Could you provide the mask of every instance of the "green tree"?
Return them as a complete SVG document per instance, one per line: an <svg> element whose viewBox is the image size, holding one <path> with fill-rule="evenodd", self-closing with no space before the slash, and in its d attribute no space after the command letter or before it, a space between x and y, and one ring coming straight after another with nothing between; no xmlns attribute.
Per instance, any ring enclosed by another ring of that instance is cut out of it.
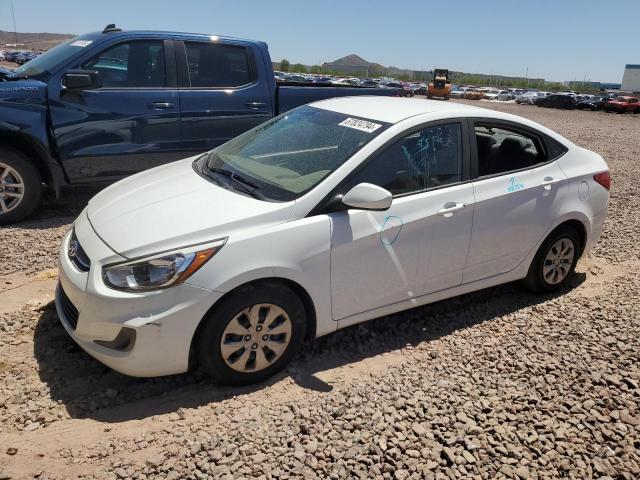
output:
<svg viewBox="0 0 640 480"><path fill-rule="evenodd" d="M282 59L280 63L280 71L287 72L289 71L290 66L290 62L286 59Z"/></svg>
<svg viewBox="0 0 640 480"><path fill-rule="evenodd" d="M310 73L317 74L322 73L322 67L319 65L312 65L310 69Z"/></svg>
<svg viewBox="0 0 640 480"><path fill-rule="evenodd" d="M307 71L306 67L302 64L298 63L295 64L291 66L291 71L294 72L302 73L306 73Z"/></svg>

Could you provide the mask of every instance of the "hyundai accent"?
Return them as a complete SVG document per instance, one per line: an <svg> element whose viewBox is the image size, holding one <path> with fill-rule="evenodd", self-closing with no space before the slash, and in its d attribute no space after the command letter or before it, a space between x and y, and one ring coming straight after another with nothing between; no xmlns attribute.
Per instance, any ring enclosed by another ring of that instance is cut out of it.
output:
<svg viewBox="0 0 640 480"><path fill-rule="evenodd" d="M112 185L91 199L61 243L56 307L65 330L89 354L119 372L135 376L178 374L199 363L218 383L247 384L265 379L284 367L306 341L367 320L518 279L535 292L548 292L564 288L578 260L598 239L606 214L610 183L609 169L602 157L527 119L481 108L428 100L364 97L330 99L303 106L275 118L205 154L142 172Z"/></svg>

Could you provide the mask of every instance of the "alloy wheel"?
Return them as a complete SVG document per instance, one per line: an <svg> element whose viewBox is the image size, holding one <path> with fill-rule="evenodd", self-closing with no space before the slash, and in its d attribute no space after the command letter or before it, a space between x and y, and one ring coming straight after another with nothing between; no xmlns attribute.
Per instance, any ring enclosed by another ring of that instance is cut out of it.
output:
<svg viewBox="0 0 640 480"><path fill-rule="evenodd" d="M546 282L550 284L559 284L568 274L574 261L575 250L573 242L568 238L561 238L554 243L548 251L543 264L543 277Z"/></svg>
<svg viewBox="0 0 640 480"><path fill-rule="evenodd" d="M4 163L0 162L0 215L8 213L16 208L21 203L24 196L25 188L24 182L17 170Z"/></svg>
<svg viewBox="0 0 640 480"><path fill-rule="evenodd" d="M276 305L267 303L260 303L245 309L233 317L224 330L220 344L222 356L226 364L234 370L246 373L260 371L274 364L286 351L291 339L292 325L290 318L282 308Z"/></svg>

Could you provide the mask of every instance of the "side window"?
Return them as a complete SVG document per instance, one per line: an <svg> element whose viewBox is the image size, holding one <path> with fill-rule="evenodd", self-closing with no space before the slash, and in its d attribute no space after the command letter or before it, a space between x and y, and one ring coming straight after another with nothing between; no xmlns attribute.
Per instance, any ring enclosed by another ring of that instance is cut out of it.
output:
<svg viewBox="0 0 640 480"><path fill-rule="evenodd" d="M455 123L425 128L409 135L396 142L372 160L349 181L348 188L363 182L371 183L389 190L394 196L406 194L462 181L462 136L460 124Z"/></svg>
<svg viewBox="0 0 640 480"><path fill-rule="evenodd" d="M221 88L237 87L251 83L253 79L246 48L241 46L199 42L185 42L190 82L192 87L217 87Z"/></svg>
<svg viewBox="0 0 640 480"><path fill-rule="evenodd" d="M525 133L500 126L493 126L489 124L475 125L475 131L477 146L479 176L493 175L530 167L547 161L538 139Z"/></svg>
<svg viewBox="0 0 640 480"><path fill-rule="evenodd" d="M103 87L136 87L140 88L151 87L166 87L166 74L163 42L142 40L116 44L82 65L83 69L98 70L101 75Z"/></svg>

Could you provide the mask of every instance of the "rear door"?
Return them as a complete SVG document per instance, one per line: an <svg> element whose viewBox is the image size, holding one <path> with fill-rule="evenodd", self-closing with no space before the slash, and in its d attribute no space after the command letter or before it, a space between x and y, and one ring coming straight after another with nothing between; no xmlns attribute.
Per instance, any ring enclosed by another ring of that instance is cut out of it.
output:
<svg viewBox="0 0 640 480"><path fill-rule="evenodd" d="M136 39L117 41L103 48L100 52L83 57L74 67L100 71L102 88L79 91L64 90L59 79L51 80L49 89L51 120L59 155L71 181L104 180L123 176L181 158L179 102L172 40L136 37Z"/></svg>
<svg viewBox="0 0 640 480"><path fill-rule="evenodd" d="M508 122L501 122L487 119L474 121L470 129L477 136L472 165L476 178L473 183L476 204L473 217L473 230L463 280L466 283L508 272L516 268L541 239L558 215L567 196L568 184L566 177L555 160L543 135Z"/></svg>
<svg viewBox="0 0 640 480"><path fill-rule="evenodd" d="M267 82L274 77L259 74L263 69L259 52L255 52L250 44L239 41L214 38L212 39L185 38L176 40L176 56L180 89L182 143L185 150L191 152L201 152L215 147L264 122L273 116L273 86Z"/></svg>

